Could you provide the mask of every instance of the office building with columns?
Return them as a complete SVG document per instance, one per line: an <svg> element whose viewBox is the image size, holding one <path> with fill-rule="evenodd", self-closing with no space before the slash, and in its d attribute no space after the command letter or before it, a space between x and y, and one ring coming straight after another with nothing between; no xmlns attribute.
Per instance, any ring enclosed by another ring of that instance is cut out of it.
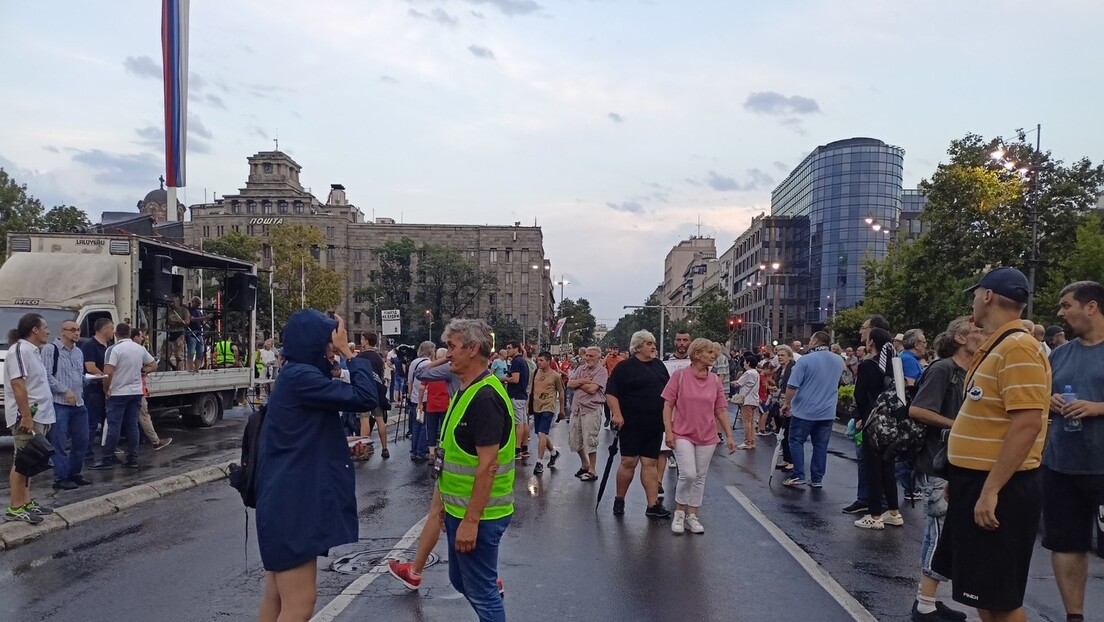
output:
<svg viewBox="0 0 1104 622"><path fill-rule="evenodd" d="M471 317L486 318L494 311L534 331L540 325L546 339L555 304L549 259L545 255L541 227L520 225L412 224L384 217L366 220L363 211L348 201L345 185L332 183L325 201L320 200L300 182L301 166L284 152L267 150L248 157L248 174L244 188L209 202L188 207L192 219L184 225L184 240L189 244L200 248L204 242L234 231L266 241L273 226L298 224L316 227L325 237L325 247L320 249L316 260L343 275L343 299L336 310L347 319L350 338L381 328L379 310L366 300L357 300L356 291L371 284L373 273L381 269L377 251L387 242L410 238L418 246L433 244L454 247L468 260L496 276L498 285L483 292L465 314ZM404 332L424 321L420 318L402 318ZM261 269L271 267L271 250L266 242ZM412 301L415 295L417 255L412 257L415 284L409 293Z"/></svg>

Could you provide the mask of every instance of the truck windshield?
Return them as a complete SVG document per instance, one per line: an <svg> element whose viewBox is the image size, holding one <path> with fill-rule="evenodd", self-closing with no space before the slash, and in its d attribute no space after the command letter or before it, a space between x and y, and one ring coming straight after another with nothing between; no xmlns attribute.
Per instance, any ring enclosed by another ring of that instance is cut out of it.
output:
<svg viewBox="0 0 1104 622"><path fill-rule="evenodd" d="M7 340L8 332L17 327L19 321L24 314L33 312L38 313L44 317L51 334L51 341L58 336L61 323L66 320L75 320L78 312L65 309L17 307L0 306L0 347L5 349L9 347Z"/></svg>

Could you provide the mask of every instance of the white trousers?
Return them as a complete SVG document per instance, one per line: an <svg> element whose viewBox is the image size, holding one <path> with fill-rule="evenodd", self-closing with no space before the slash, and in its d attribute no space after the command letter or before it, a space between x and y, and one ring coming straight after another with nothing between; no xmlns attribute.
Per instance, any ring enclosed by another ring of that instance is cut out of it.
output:
<svg viewBox="0 0 1104 622"><path fill-rule="evenodd" d="M678 472L678 478L675 497L677 504L696 508L701 506L704 494L706 478L710 462L716 448L716 444L694 445L688 439L676 438L675 445L673 449L677 464Z"/></svg>

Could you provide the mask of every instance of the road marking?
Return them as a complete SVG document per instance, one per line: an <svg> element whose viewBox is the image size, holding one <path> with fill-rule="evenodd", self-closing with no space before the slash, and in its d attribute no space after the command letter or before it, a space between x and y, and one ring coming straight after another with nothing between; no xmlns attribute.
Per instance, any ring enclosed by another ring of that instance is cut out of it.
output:
<svg viewBox="0 0 1104 622"><path fill-rule="evenodd" d="M322 609L311 618L309 622L332 622L372 583L382 575L388 573L388 567L386 563L381 563L349 584L342 592L335 597ZM394 558L397 553L409 549L418 537L427 518L423 518L412 526L386 556L385 560Z"/></svg>
<svg viewBox="0 0 1104 622"><path fill-rule="evenodd" d="M851 595L830 575L826 569L814 560L761 511L757 508L751 500L734 486L726 486L726 489L749 514L783 547L822 588L847 611L856 622L877 622L877 618Z"/></svg>

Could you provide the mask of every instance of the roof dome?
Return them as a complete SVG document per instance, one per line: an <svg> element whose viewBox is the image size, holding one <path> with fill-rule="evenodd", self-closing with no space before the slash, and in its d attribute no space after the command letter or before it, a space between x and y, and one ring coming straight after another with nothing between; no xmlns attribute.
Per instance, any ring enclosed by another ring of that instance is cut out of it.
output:
<svg viewBox="0 0 1104 622"><path fill-rule="evenodd" d="M143 199L143 203L155 202L161 205L166 205L168 200L167 191L163 188L151 190Z"/></svg>
<svg viewBox="0 0 1104 622"><path fill-rule="evenodd" d="M162 222L170 220L183 221L186 207L179 199L176 202L176 214L169 214L168 197L168 192L163 186L149 192L137 205L139 213L148 214L154 217L155 222Z"/></svg>

